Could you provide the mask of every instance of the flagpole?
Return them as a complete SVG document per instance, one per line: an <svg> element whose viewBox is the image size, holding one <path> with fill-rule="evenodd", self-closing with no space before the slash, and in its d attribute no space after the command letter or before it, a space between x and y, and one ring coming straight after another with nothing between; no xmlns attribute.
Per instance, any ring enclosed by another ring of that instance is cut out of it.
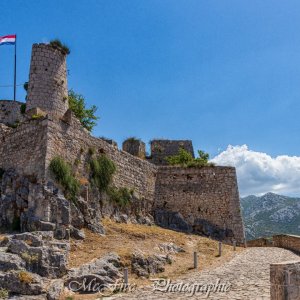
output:
<svg viewBox="0 0 300 300"><path fill-rule="evenodd" d="M15 47L14 62L14 101L16 101L16 49L17 41L17 37L16 35L15 43Z"/></svg>

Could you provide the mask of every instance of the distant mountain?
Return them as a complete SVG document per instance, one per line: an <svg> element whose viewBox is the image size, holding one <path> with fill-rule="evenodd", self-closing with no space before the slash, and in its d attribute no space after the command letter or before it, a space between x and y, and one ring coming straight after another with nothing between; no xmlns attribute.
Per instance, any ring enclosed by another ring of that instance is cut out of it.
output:
<svg viewBox="0 0 300 300"><path fill-rule="evenodd" d="M272 193L268 193L260 197L254 196L253 195L241 198L241 204L245 227L246 235L246 239L249 240L261 237L271 236L277 234L283 233L300 235L300 198L295 198L279 195Z"/></svg>

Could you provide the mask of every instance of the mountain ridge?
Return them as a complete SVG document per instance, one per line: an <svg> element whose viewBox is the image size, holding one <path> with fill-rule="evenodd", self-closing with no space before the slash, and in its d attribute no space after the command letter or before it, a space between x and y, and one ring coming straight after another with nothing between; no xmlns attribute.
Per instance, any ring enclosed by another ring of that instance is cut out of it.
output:
<svg viewBox="0 0 300 300"><path fill-rule="evenodd" d="M293 197L281 195L269 192L261 196L251 195L245 197L241 197L241 206L245 227L246 239L248 240L280 234L287 234L300 235L300 197Z"/></svg>

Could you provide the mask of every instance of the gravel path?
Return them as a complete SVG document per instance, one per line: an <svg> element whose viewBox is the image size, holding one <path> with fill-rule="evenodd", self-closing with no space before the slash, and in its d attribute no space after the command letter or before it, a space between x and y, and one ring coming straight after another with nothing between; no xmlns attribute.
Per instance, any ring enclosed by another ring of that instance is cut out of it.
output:
<svg viewBox="0 0 300 300"><path fill-rule="evenodd" d="M153 291L153 286L143 287L132 293L122 294L118 294L108 299L112 299L168 299L226 299L235 300L239 299L244 300L248 299L255 300L261 300L270 299L269 291L270 287L269 279L270 269L270 263L282 262L292 260L300 260L300 257L287 250L279 248L249 248L244 251L236 255L233 259L222 266L214 269L200 272L193 272L171 283L196 284L204 284L215 283L219 278L219 284L224 284L228 283L232 285L227 292L213 292L207 297L204 292L199 292L190 297L187 293L179 292L165 292Z"/></svg>

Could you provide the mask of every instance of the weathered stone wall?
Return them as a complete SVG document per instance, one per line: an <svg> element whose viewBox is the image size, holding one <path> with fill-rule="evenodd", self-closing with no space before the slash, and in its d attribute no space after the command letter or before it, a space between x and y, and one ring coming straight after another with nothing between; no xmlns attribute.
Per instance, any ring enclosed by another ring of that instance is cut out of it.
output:
<svg viewBox="0 0 300 300"><path fill-rule="evenodd" d="M188 140L152 140L150 144L151 144L151 158L148 160L157 165L167 165L167 161L165 159L166 157L171 156L178 154L180 148L182 148L191 153L194 158L194 151L192 143L192 141Z"/></svg>
<svg viewBox="0 0 300 300"><path fill-rule="evenodd" d="M12 168L21 174L34 175L40 180L44 179L45 169L45 163L47 139L47 124L46 120L30 120L13 129L0 131L1 142L0 145L0 167L6 170Z"/></svg>
<svg viewBox="0 0 300 300"><path fill-rule="evenodd" d="M133 188L136 196L145 204L144 210L150 212L153 206L154 196L155 182L157 167L154 165L142 159L133 156L123 151L118 150L118 148L104 140L93 137L84 129L76 119L73 119L71 126L63 121L58 122L48 121L48 144L46 162L46 169L52 158L58 155L62 157L73 165L74 170L78 177L87 179L89 173L87 170L89 157L90 159L89 149L93 149L98 154L105 153L108 157L114 161L117 167L117 171L114 177L114 184L118 187L122 187Z"/></svg>
<svg viewBox="0 0 300 300"><path fill-rule="evenodd" d="M275 264L271 264L270 269L270 281L271 285L270 288L271 300L285 300L289 299L292 300L296 300L300 299L300 260L296 261L284 262Z"/></svg>
<svg viewBox="0 0 300 300"><path fill-rule="evenodd" d="M54 117L62 117L68 109L68 97L66 66L66 55L62 53L59 49L54 49L51 45L43 44L34 44L32 48L32 52L30 69L29 84L28 88L27 111L33 108L39 107L40 108Z"/></svg>
<svg viewBox="0 0 300 300"><path fill-rule="evenodd" d="M300 236L290 235L277 235L273 236L273 243L274 247L279 247L294 251L298 253L300 253Z"/></svg>
<svg viewBox="0 0 300 300"><path fill-rule="evenodd" d="M48 168L53 157L60 156L70 163L77 178L84 182L89 182L89 161L91 157L91 149L95 152L94 156L104 153L115 162L117 169L114 179L115 186L134 189L135 199L134 205L125 210L128 216L139 213L143 215L154 214L157 223L163 226L175 229L204 234L227 241L235 239L242 244L244 240L243 222L241 216L235 169L228 167L185 168L165 166L157 166L123 151L102 139L92 137L81 125L78 120L71 115L68 122L46 118L39 120L30 120L23 123L15 129L4 127L0 129L0 137L2 141L0 148L0 168L7 170L12 168L20 175L33 175L41 184L41 190L45 191L45 185L54 180L53 179ZM53 212L48 219L46 201L51 198L45 196L44 202L42 199L46 192L37 192L40 205L36 205L33 211L40 221L54 223ZM79 200L85 205L84 200L95 208L95 204L99 199L90 195ZM103 213L111 211L111 216L114 213L111 206L104 206L96 208ZM76 228L90 223L83 220ZM31 213L30 220L35 217ZM55 222L60 225L61 221Z"/></svg>
<svg viewBox="0 0 300 300"><path fill-rule="evenodd" d="M23 103L17 101L5 100L0 100L0 123L12 125L16 123L17 122L22 122L24 119L24 115L21 114L21 106Z"/></svg>
<svg viewBox="0 0 300 300"><path fill-rule="evenodd" d="M123 142L122 147L123 151L124 151L130 154L138 157L144 159L146 156L146 150L145 143L139 140L135 139L128 139Z"/></svg>
<svg viewBox="0 0 300 300"><path fill-rule="evenodd" d="M157 175L155 200L155 218L157 223L163 226L202 233L220 239L230 241L236 239L238 243L244 243L244 230L240 207L239 196L235 168L229 167L214 167L192 168L168 167L164 166L159 168Z"/></svg>

